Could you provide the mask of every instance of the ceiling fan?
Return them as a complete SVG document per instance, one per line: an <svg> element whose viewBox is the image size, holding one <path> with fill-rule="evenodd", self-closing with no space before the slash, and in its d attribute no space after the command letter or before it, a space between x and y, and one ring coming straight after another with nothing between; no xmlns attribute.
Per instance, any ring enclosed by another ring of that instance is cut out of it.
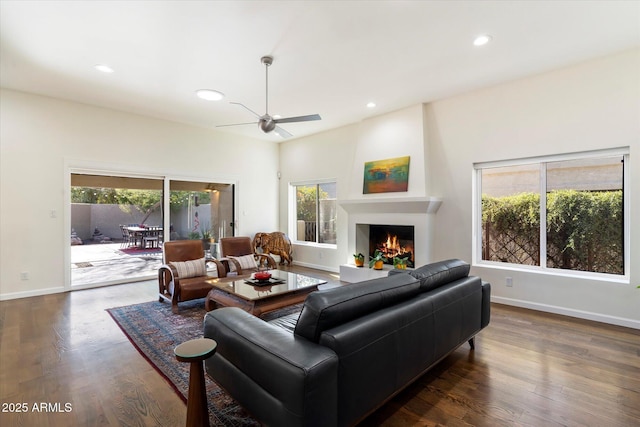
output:
<svg viewBox="0 0 640 427"><path fill-rule="evenodd" d="M283 138L294 136L290 133L277 125L277 124L310 121L321 120L320 115L316 114L284 118L275 118L268 113L268 70L273 62L273 56L263 56L260 61L265 65L266 79L266 106L264 115L260 115L241 103L235 102L231 102L231 104L239 105L247 110L255 116L259 120L255 122L221 125L215 126L217 127L234 126L252 124L258 124L259 128L265 133L269 133L273 131Z"/></svg>

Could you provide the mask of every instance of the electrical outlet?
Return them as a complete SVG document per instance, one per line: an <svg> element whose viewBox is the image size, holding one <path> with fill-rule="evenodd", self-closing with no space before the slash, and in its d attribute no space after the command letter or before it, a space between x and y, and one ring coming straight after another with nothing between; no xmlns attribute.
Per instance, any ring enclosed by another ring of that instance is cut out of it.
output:
<svg viewBox="0 0 640 427"><path fill-rule="evenodd" d="M513 287L513 281L512 277L506 277L506 286L509 287Z"/></svg>
<svg viewBox="0 0 640 427"><path fill-rule="evenodd" d="M27 272L21 272L20 275L20 279L24 281L29 280L29 273Z"/></svg>

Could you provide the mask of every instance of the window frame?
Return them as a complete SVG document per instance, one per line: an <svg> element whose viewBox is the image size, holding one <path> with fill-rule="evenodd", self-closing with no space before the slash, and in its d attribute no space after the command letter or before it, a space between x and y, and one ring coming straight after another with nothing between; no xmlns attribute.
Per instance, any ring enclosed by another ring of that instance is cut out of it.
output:
<svg viewBox="0 0 640 427"><path fill-rule="evenodd" d="M289 236L292 236L291 240L293 244L306 246L337 249L337 243L322 243L318 242L319 238L320 223L318 191L316 194L316 241L314 242L298 240L297 231L297 209L296 186L317 186L329 183L335 183L337 187L337 179L331 178L324 178L326 179L309 180L305 181L289 182L288 207L288 213L289 219L288 230ZM337 220L337 209L336 211L336 222ZM337 203L337 196L336 198L336 205Z"/></svg>
<svg viewBox="0 0 640 427"><path fill-rule="evenodd" d="M473 194L472 201L472 236L473 240L472 251L473 265L483 267L506 270L539 273L552 275L630 284L630 198L629 147L617 148L516 159L473 163L472 177ZM547 237L546 232L547 214L546 210L547 202L547 187L546 164L551 162L580 160L594 158L612 157L620 155L623 159L623 174L622 178L623 186L623 243L624 275L563 269L547 267ZM538 164L540 168L539 188L540 198L540 266L518 264L486 260L482 260L482 170L499 167L527 165Z"/></svg>

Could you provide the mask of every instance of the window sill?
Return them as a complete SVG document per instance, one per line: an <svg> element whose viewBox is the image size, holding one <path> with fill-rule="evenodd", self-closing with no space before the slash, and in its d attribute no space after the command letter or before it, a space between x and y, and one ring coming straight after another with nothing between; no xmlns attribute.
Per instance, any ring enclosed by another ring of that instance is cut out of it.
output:
<svg viewBox="0 0 640 427"><path fill-rule="evenodd" d="M292 241L292 244L295 245L309 247L314 247L326 249L332 249L336 250L337 248L337 244L318 243L314 242L300 241Z"/></svg>
<svg viewBox="0 0 640 427"><path fill-rule="evenodd" d="M525 266L510 264L499 263L488 261L473 262L472 266L476 268L485 268L495 270L501 270L528 273L549 276L570 278L622 284L630 285L630 278L625 275L617 275L601 273L594 273L570 270L550 269L537 266Z"/></svg>

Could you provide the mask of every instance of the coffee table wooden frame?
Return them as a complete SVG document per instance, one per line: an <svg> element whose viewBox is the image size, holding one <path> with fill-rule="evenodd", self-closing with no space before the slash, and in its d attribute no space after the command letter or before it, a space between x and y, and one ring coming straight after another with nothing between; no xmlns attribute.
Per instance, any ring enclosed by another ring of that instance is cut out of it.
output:
<svg viewBox="0 0 640 427"><path fill-rule="evenodd" d="M208 311L223 307L238 307L256 316L291 305L303 302L308 294L318 289L318 285L322 284L327 282L322 281L322 283L301 288L280 292L254 299L250 299L235 293L229 289L216 287L215 285L205 298L205 309ZM218 283L225 283L247 279L238 276L219 279Z"/></svg>

